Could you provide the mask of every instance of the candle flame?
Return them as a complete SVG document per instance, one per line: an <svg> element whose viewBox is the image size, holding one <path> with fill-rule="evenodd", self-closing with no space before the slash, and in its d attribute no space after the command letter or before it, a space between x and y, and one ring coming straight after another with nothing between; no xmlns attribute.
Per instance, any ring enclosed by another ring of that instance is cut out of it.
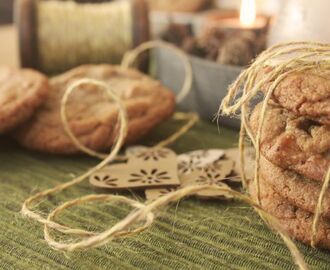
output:
<svg viewBox="0 0 330 270"><path fill-rule="evenodd" d="M240 19L240 23L245 27L249 27L253 25L256 19L256 5L255 0L241 0Z"/></svg>

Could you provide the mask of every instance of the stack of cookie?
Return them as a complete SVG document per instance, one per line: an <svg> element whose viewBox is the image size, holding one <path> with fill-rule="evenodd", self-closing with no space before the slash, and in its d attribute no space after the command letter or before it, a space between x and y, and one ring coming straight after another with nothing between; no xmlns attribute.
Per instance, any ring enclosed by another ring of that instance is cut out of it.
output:
<svg viewBox="0 0 330 270"><path fill-rule="evenodd" d="M7 68L0 68L0 134L9 132L23 146L30 149L48 153L61 154L72 154L79 153L79 151L64 130L60 115L60 108L62 96L70 84L82 78L89 78L106 82L121 98L126 109L128 118L128 134L126 138L126 143L131 143L136 141L152 130L155 126L171 116L175 107L175 98L173 93L159 82L135 70L125 69L118 66L104 65L84 65L76 68L65 73L49 79L45 76L33 70L18 70ZM117 115L118 115L117 105L109 100L106 94L96 86L91 84L83 84L72 95L68 102L67 111L69 126L79 141L87 147L96 151L109 151L118 133Z"/></svg>
<svg viewBox="0 0 330 270"><path fill-rule="evenodd" d="M260 191L262 207L271 214L277 217L291 236L305 243L310 244L312 236L312 224L318 199L325 176L330 165L330 73L325 73L320 75L312 72L298 72L289 76L278 85L273 94L266 111L264 124L262 130L260 149L261 156L260 167ZM324 202L324 210L316 238L318 246L325 248L330 248L330 195L327 191ZM250 119L250 124L252 131L256 135L261 117L261 103L255 107ZM252 190L252 194L257 195Z"/></svg>

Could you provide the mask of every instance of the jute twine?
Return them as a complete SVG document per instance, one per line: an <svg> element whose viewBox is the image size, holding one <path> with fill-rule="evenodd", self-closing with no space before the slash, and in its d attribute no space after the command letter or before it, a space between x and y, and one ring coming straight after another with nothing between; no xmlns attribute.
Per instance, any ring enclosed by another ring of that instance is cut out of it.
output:
<svg viewBox="0 0 330 270"><path fill-rule="evenodd" d="M63 204L50 213L46 218L30 209L34 203L52 194L62 191L80 183L94 173L101 169L106 165L114 161L122 161L128 158L118 154L124 142L127 132L128 122L124 105L120 99L110 87L110 86L100 81L86 78L77 81L68 87L63 96L61 102L60 114L64 129L77 148L88 155L102 159L102 162L82 175L68 182L38 193L30 197L23 203L21 211L23 215L27 216L45 225L44 231L46 240L50 245L56 249L65 250L73 250L83 247L91 247L95 246L86 239L79 244L77 243L64 247L59 243L54 242L49 233L49 228L55 229L61 233L75 235L82 237L93 236L95 237L105 235L84 230L74 229L52 221L55 216L68 207L70 207L91 201L119 201L130 205L140 210L144 205L136 201L119 196L107 195L92 195L79 198ZM88 148L81 143L71 130L68 122L66 109L68 100L73 91L77 90L82 84L92 84L105 90L110 98L118 105L120 126L118 136L111 151L108 155L100 153ZM199 118L196 113L186 113L178 112L172 117L177 121L187 121L182 127L167 138L156 144L153 148L159 148L164 147L176 141L198 122ZM192 71L189 58L178 49L175 49L181 56L186 68L186 74L182 90L179 95L183 98L189 91L192 84ZM121 236L127 236L141 231L150 226L153 219L153 213L146 214L146 224L138 229L129 232L125 231L110 233L112 239ZM164 47L173 49L172 45L162 42L155 42L148 45ZM136 58L139 53L134 52ZM99 243L95 245L100 245L103 243Z"/></svg>
<svg viewBox="0 0 330 270"><path fill-rule="evenodd" d="M132 50L127 52L123 57L121 65L124 68L130 68L134 63L140 54L147 50L158 47L172 50L181 58L185 71L185 76L182 88L177 95L176 98L177 103L180 103L189 93L192 87L193 79L193 73L190 61L186 54L180 49L169 43L161 41L149 41L144 43ZM70 129L66 112L66 107L69 97L74 89L71 87L65 93L61 101L61 110L60 108L61 118L65 131L77 148L81 151L89 155L103 160L109 155L100 153L88 148L81 143L79 141ZM172 118L175 120L188 122L184 125L176 132L166 139L153 146L153 148L159 148L164 147L174 142L188 131L199 119L197 113L188 113L176 112ZM125 156L121 156L117 155L116 160L123 161L127 159ZM96 81L90 81L91 84Z"/></svg>
<svg viewBox="0 0 330 270"><path fill-rule="evenodd" d="M140 232L151 225L154 217L153 213L147 213L145 217L145 225L137 229L130 231L126 231L120 224L100 234L84 230L74 229L52 221L54 217L67 208L91 201L118 201L129 204L137 209L141 209L145 206L137 201L131 200L124 197L111 195L92 195L83 197L64 203L49 214L47 218L29 209L34 202L36 202L47 196L67 189L81 182L100 169L111 162L117 160L121 160L126 157L117 155L126 137L128 122L125 109L120 99L111 89L108 85L100 81L89 79L82 79L72 84L67 90L63 96L61 104L61 115L65 129L73 140L77 147L81 150L93 156L97 156L99 154L83 146L71 131L66 116L66 107L67 101L72 92L78 88L81 84L93 84L101 88L105 89L114 102L118 104L119 112L120 128L118 137L114 146L109 155L99 164L82 175L66 183L36 194L25 201L22 208L22 213L27 216L36 220L45 225L44 230L45 238L49 245L56 249L72 251L72 250L98 246L118 237L127 236ZM187 120L187 123L176 132L166 139L157 144L155 147L163 147L175 141L192 127L198 120L198 116L192 113L188 114L178 113L173 117L177 120ZM70 244L59 243L53 240L49 232L49 228L55 229L65 234L69 234L88 238L76 243ZM134 220L135 223L140 220Z"/></svg>
<svg viewBox="0 0 330 270"><path fill-rule="evenodd" d="M83 197L64 203L53 210L46 218L30 210L32 203L40 200L46 196L63 190L79 183L108 163L115 160L119 150L123 143L127 130L127 120L124 108L120 100L108 86L101 82L87 79L77 82L69 87L63 98L61 105L61 114L66 131L69 133L70 129L66 120L66 101L72 91L80 85L84 83L93 83L107 90L110 97L118 104L120 123L121 123L118 137L114 146L109 155L99 164L82 175L69 182L37 194L31 197L24 202L22 209L23 214L44 224L44 231L45 239L50 246L57 250L70 251L87 249L100 246L120 237L124 237L131 236L144 230L152 225L156 213L169 204L185 197L193 195L204 190L216 190L232 196L237 199L247 203L255 208L260 215L274 231L278 232L290 251L296 264L302 269L308 269L303 257L294 243L282 227L276 218L264 211L259 204L255 203L250 197L227 187L222 187L211 185L207 185L189 186L168 194L154 201L143 203L119 196L104 194L106 195L91 195ZM110 228L100 233L71 228L55 221L55 218L64 210L82 203L90 202L91 201L117 201L128 204L135 208L128 216ZM84 238L81 240L62 243L57 241L51 236L50 229L54 229L65 234L78 236ZM185 133L198 119L190 116L190 120L186 126L166 140L161 143L157 146L162 147L174 141ZM251 131L243 117L242 126L242 131L240 137L240 149L244 150L244 132L251 135ZM178 119L187 119L186 114L177 114ZM79 149L87 153L86 149L80 147L78 139L75 143ZM242 166L242 176L246 181L244 167ZM231 87L229 95L236 95ZM237 79L242 81L246 78L242 75ZM247 89L243 91L247 95L251 92ZM244 164L244 158L241 154L242 165ZM245 85L253 86L251 81ZM224 109L229 107L224 103ZM95 156L96 153L89 152ZM142 225L138 226L142 221Z"/></svg>
<svg viewBox="0 0 330 270"><path fill-rule="evenodd" d="M21 212L25 215L31 218L36 220L41 223L46 224L50 227L58 230L64 233L79 234L88 234L83 231L79 230L73 230L73 231L69 228L53 222L49 222L48 220L38 213L34 212L29 209L34 202L39 201L44 198L51 194L59 192L69 188L83 181L92 174L96 172L102 168L109 163L115 160L124 142L127 132L128 121L125 108L121 100L109 86L103 82L98 81L89 79L82 79L70 85L65 94L62 101L62 105L65 104L65 99L69 96L72 91L78 87L83 84L90 84L92 83L101 88L105 89L109 97L117 104L119 113L118 116L120 123L119 134L109 155L101 162L97 165L80 176L66 183L56 186L55 187L38 193L32 196L26 200L23 204Z"/></svg>
<svg viewBox="0 0 330 270"><path fill-rule="evenodd" d="M248 69L241 73L238 79L230 86L228 94L220 106L220 113L228 115L234 114L241 109L242 120L239 145L242 164L242 178L246 180L244 169L244 151L245 135L247 135L253 144L256 150L256 161L254 182L257 193L257 200L260 205L260 176L259 172L260 168L260 146L267 107L273 92L281 81L288 77L292 73L307 71L322 75L330 70L330 45L310 42L298 42L277 45L262 53ZM255 137L252 134L251 129L248 123L250 101L257 96L261 88L268 84L263 102L259 120L257 133ZM317 243L317 230L323 210L323 204L325 193L328 191L330 179L330 168L329 168L323 183L316 208L312 228L312 235L311 244L314 248ZM271 66L272 70L260 77L265 69ZM274 62L276 58L280 60L278 63ZM241 92L242 96L238 96Z"/></svg>
<svg viewBox="0 0 330 270"><path fill-rule="evenodd" d="M38 56L40 67L45 71L49 73L56 73L81 64L88 63L101 63L105 62L114 63L119 63L125 52L133 47L133 34L132 27L134 19L132 16L132 1L103 1L103 3L78 3L74 1L56 1L36 1L36 17L37 15L36 33L38 49Z"/></svg>
<svg viewBox="0 0 330 270"><path fill-rule="evenodd" d="M158 40L154 40L143 43L134 49L128 52L124 55L122 63L122 67L127 68L131 67L134 63L140 54L148 50L155 48L163 48L168 49L176 53L180 58L183 64L185 72L185 78L183 86L176 97L177 104L178 103L182 102L189 93L192 87L193 79L193 73L192 66L188 57L186 53L177 47L170 43Z"/></svg>

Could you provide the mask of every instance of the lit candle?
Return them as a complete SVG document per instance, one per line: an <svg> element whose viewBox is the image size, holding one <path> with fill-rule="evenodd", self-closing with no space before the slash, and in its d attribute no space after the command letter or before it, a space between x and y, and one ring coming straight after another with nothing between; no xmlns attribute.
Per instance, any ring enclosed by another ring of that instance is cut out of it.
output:
<svg viewBox="0 0 330 270"><path fill-rule="evenodd" d="M257 16L256 8L256 4L255 0L241 0L241 3L239 16L221 16L222 12L213 12L207 15L203 25L207 28L214 27L226 30L226 29L231 30L256 30L256 31L260 30L264 30L267 26L267 20L265 16Z"/></svg>
<svg viewBox="0 0 330 270"><path fill-rule="evenodd" d="M255 23L257 15L256 13L256 9L255 0L243 0L241 1L240 16L240 24L244 27L248 28L253 26Z"/></svg>

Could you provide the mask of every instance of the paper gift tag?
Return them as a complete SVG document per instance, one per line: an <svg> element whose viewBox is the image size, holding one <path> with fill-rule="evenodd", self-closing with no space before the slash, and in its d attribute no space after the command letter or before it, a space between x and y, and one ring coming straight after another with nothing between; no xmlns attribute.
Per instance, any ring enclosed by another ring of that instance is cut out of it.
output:
<svg viewBox="0 0 330 270"><path fill-rule="evenodd" d="M189 173L193 170L197 168L201 168L214 162L220 159L224 156L224 150L220 149L210 149L208 150L198 150L185 153L178 156L178 169L180 173ZM128 157L133 155L134 156L145 156L144 152L148 152L148 156L156 155L158 151L160 156L164 150L163 148L158 150L154 150L150 148L143 146L137 145L135 146L131 146L126 149L126 154Z"/></svg>
<svg viewBox="0 0 330 270"><path fill-rule="evenodd" d="M147 200L152 201L158 198L175 191L179 189L180 187L180 186L178 187L166 188L162 188L146 189L145 191L145 195Z"/></svg>
<svg viewBox="0 0 330 270"><path fill-rule="evenodd" d="M210 171L214 173L221 171L221 176L224 178L226 178L226 181L238 183L242 182L239 176L235 174L235 166L236 162L231 159L223 159L218 161L217 161L210 165L205 167L204 170L207 171L205 172Z"/></svg>
<svg viewBox="0 0 330 270"><path fill-rule="evenodd" d="M126 150L126 154L128 158L128 163L133 163L137 162L143 165L143 163L148 162L154 163L157 162L168 162L168 160L172 160L172 163L176 162L177 156L175 152L167 148L150 148L142 146L134 146L132 147L131 147Z"/></svg>
<svg viewBox="0 0 330 270"><path fill-rule="evenodd" d="M154 163L161 163L166 162L164 163L171 161L172 165L178 161L176 161L177 157L176 154L172 151L168 149L162 148L158 149L147 149L143 151L137 152L136 155L132 156L129 157L129 161L134 163L137 162L141 164L142 165L149 162Z"/></svg>
<svg viewBox="0 0 330 270"><path fill-rule="evenodd" d="M223 177L219 176L219 174L216 174L208 173L204 171L194 171L194 172L188 175L182 175L181 179L182 183L182 187L185 187L193 185L205 185L207 184L213 186L221 187L225 187L229 188L229 186L223 182ZM234 197L230 195L225 192L218 190L210 189L208 190L204 190L197 193L196 196L207 199L210 198L221 198L230 199Z"/></svg>
<svg viewBox="0 0 330 270"><path fill-rule="evenodd" d="M190 174L181 174L180 176L181 188L193 185L211 185L224 187L228 187L224 182L225 178L230 175L234 167L234 162L231 160L219 160L201 169L197 169L193 170ZM147 200L153 200L180 188L172 189L146 189L145 193ZM217 197L226 198L233 198L221 191L209 189L209 190L202 191L196 194L198 197L207 198L213 198Z"/></svg>
<svg viewBox="0 0 330 270"><path fill-rule="evenodd" d="M206 183L202 183L205 184L217 184L217 182L222 181L233 172L235 162L231 160L227 159L223 159L215 162L212 164L200 169L207 177Z"/></svg>
<svg viewBox="0 0 330 270"><path fill-rule="evenodd" d="M190 173L197 168L202 168L220 159L224 156L224 151L220 149L210 149L208 150L199 150L186 153L182 154L178 156L178 169L180 174L188 174Z"/></svg>
<svg viewBox="0 0 330 270"><path fill-rule="evenodd" d="M234 167L234 162L231 160L220 160L215 162L211 165L205 167L193 174L181 177L182 186L197 185L208 185L224 187L229 187L224 182L225 178L230 175ZM226 194L221 191L215 190L209 189L211 190L205 190L196 194L200 197L210 198L213 197L222 197L229 198L233 197Z"/></svg>
<svg viewBox="0 0 330 270"><path fill-rule="evenodd" d="M147 149L142 151L138 151L134 154L129 155L127 163L112 165L107 166L90 177L90 183L93 185L98 187L116 190L121 189L143 188L156 187L167 187L180 185L177 170L177 162L176 155L171 149L160 148L162 149Z"/></svg>
<svg viewBox="0 0 330 270"><path fill-rule="evenodd" d="M246 147L245 152L245 168L246 174L249 179L252 179L254 175L255 161L255 151L253 147ZM237 148L232 148L230 149L226 149L225 152L225 156L235 162L234 171L235 175L240 175L240 156L239 149Z"/></svg>
<svg viewBox="0 0 330 270"><path fill-rule="evenodd" d="M130 156L134 155L133 156L141 152L148 150L148 147L140 145L133 145L135 146L131 146L125 149L127 150L125 152L126 156Z"/></svg>

